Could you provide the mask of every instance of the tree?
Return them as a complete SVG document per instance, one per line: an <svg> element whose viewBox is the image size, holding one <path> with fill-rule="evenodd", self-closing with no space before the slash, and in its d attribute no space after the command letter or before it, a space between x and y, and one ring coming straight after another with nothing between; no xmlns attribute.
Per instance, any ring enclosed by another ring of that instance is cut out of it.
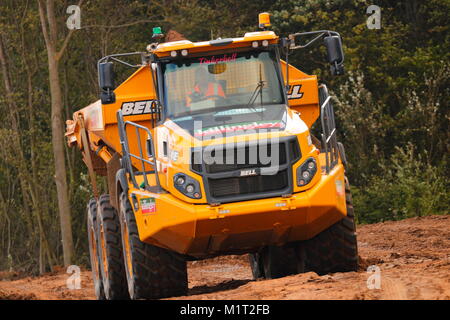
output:
<svg viewBox="0 0 450 320"><path fill-rule="evenodd" d="M51 113L52 143L55 166L55 179L57 190L58 207L59 209L64 261L64 265L70 265L72 260L73 252L73 240L71 224L71 216L66 173L65 154L64 145L65 141L64 137L63 124L62 93L59 75L59 62L73 33L73 29L69 31L64 40L61 48L58 51L58 33L53 0L38 0L40 19L47 52L48 60L49 79L51 99Z"/></svg>

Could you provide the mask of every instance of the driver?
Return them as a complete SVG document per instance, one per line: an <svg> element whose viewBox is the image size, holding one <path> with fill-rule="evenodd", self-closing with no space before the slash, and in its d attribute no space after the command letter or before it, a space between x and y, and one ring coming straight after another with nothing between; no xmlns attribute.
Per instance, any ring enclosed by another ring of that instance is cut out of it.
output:
<svg viewBox="0 0 450 320"><path fill-rule="evenodd" d="M221 97L225 98L224 90L220 84L214 81L211 81L208 71L202 67L198 67L195 73L195 84L193 90L188 93L186 101L186 106L190 107L192 102L196 102L207 99L212 99L214 100Z"/></svg>

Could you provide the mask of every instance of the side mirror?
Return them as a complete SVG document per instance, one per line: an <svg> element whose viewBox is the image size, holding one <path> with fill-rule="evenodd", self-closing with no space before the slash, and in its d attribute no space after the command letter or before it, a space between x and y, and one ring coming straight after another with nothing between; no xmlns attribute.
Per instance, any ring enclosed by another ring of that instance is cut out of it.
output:
<svg viewBox="0 0 450 320"><path fill-rule="evenodd" d="M109 90L107 89L113 90L114 88L114 78L113 63L109 62L104 62L99 64L99 71L98 69L99 75L99 83L101 88L105 90Z"/></svg>
<svg viewBox="0 0 450 320"><path fill-rule="evenodd" d="M324 42L327 49L327 53L328 61L331 65L331 71L333 75L342 75L344 72L343 61L344 59L341 40L339 36L328 36L324 38Z"/></svg>
<svg viewBox="0 0 450 320"><path fill-rule="evenodd" d="M115 95L113 91L114 89L114 78L113 63L109 62L102 62L104 63L99 63L99 67L98 71L99 75L99 85L102 91L100 96L102 104L110 104L115 102Z"/></svg>

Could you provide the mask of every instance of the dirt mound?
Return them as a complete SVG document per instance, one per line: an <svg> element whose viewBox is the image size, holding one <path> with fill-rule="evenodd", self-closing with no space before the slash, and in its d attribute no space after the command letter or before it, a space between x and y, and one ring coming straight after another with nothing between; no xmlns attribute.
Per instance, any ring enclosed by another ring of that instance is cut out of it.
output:
<svg viewBox="0 0 450 320"><path fill-rule="evenodd" d="M273 280L253 281L246 256L228 256L188 263L189 285L189 295L172 299L334 299L450 299L450 215L445 216L433 216L359 226L357 230L360 259L359 272L337 273L321 276L311 272ZM90 271L81 271L81 290L68 290L66 282L69 275L62 269L39 277L13 278L4 278L0 283L0 299L94 299L91 275ZM370 266L379 272L380 288L368 289L368 279L375 274L366 271Z"/></svg>
<svg viewBox="0 0 450 320"><path fill-rule="evenodd" d="M0 299L14 299L23 300L25 299L62 300L94 299L93 292L93 287L91 283L91 271L81 271L81 289L77 290L69 289L67 285L67 281L71 275L65 272L65 268L60 267L56 267L53 272L50 272L38 277L24 277L17 280L10 281L4 280L0 281Z"/></svg>
<svg viewBox="0 0 450 320"><path fill-rule="evenodd" d="M35 300L37 299L35 295L31 293L29 294L23 294L19 292L9 292L1 290L0 291L0 300Z"/></svg>

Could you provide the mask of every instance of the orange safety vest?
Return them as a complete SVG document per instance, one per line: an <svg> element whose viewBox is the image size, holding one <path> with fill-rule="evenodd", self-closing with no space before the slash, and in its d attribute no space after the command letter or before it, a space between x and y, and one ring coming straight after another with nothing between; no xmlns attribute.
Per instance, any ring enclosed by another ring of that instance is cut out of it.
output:
<svg viewBox="0 0 450 320"><path fill-rule="evenodd" d="M205 93L204 92L204 97L216 96L220 96L224 98L225 98L225 95L222 86L219 84L214 82L210 82L209 84L208 82L208 87ZM197 85L193 88L193 92L189 92L186 101L186 106L190 106L192 101L192 97L191 96L194 92L199 94L203 94L202 93L199 86Z"/></svg>

